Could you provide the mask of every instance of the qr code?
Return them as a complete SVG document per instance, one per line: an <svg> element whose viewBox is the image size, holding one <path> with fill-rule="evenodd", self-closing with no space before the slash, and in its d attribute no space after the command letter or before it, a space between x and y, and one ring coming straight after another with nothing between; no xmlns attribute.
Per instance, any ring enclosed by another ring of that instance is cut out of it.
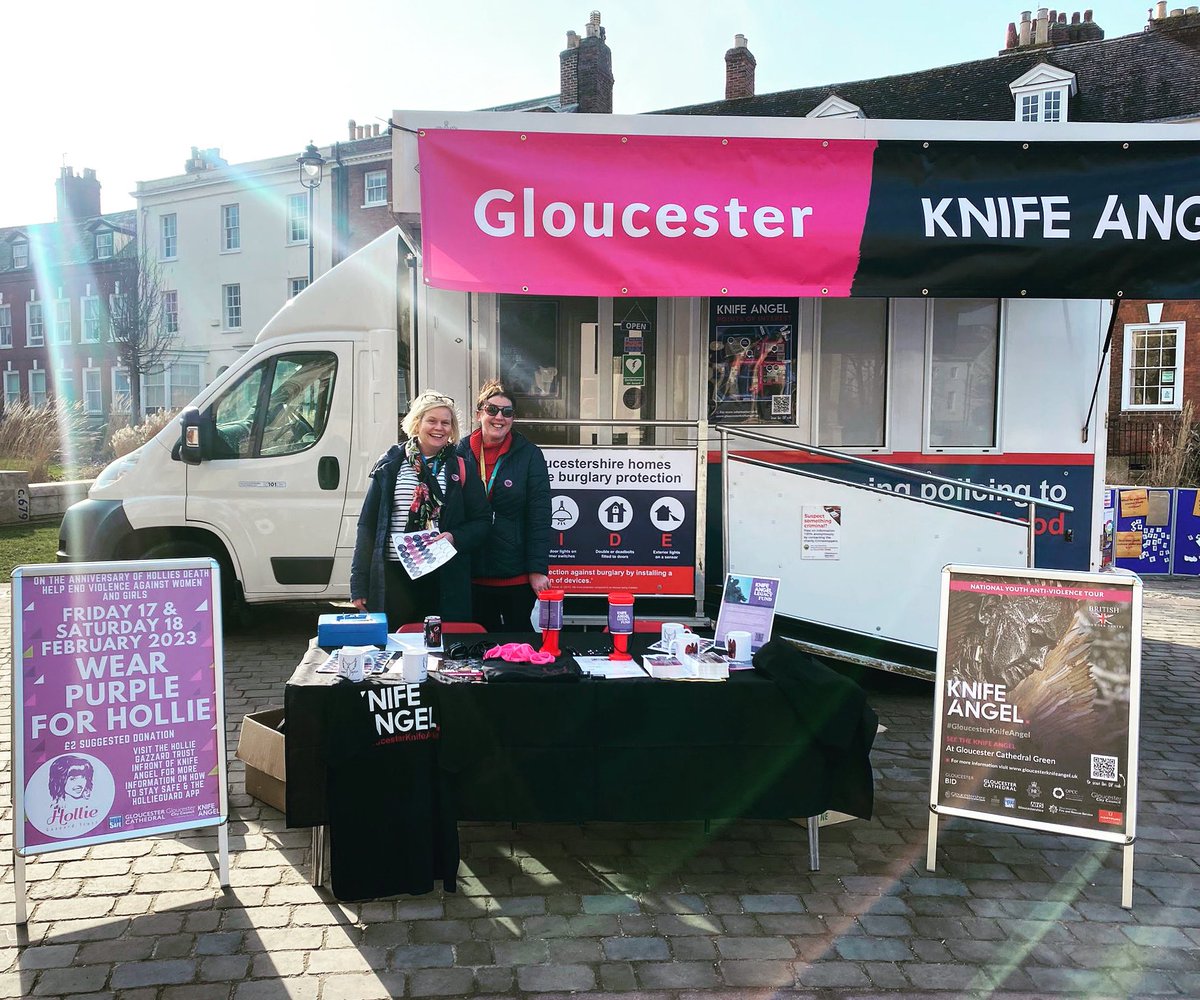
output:
<svg viewBox="0 0 1200 1000"><path fill-rule="evenodd" d="M792 412L791 395L775 395L771 397L771 416L790 416Z"/></svg>
<svg viewBox="0 0 1200 1000"><path fill-rule="evenodd" d="M1091 778L1097 780L1116 781L1118 777L1118 758L1111 756L1091 754Z"/></svg>

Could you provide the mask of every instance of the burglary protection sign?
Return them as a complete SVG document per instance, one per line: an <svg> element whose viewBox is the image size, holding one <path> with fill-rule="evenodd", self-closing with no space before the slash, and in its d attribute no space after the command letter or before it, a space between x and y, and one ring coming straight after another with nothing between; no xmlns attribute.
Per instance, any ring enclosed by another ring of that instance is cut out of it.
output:
<svg viewBox="0 0 1200 1000"><path fill-rule="evenodd" d="M14 835L17 852L24 855L224 823L227 813L225 735L218 566L210 559L22 566L13 572Z"/></svg>
<svg viewBox="0 0 1200 1000"><path fill-rule="evenodd" d="M542 448L549 470L551 489L551 525L550 580L569 594L606 594L615 590L641 595L691 595L695 592L696 512L696 452L688 449L584 448Z"/></svg>

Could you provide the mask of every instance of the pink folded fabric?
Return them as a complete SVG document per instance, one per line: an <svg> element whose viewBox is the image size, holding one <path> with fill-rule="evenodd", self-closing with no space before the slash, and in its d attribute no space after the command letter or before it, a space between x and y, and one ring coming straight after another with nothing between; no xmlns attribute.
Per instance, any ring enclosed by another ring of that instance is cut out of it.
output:
<svg viewBox="0 0 1200 1000"><path fill-rule="evenodd" d="M536 650L527 643L505 643L491 648L484 655L484 659L502 659L508 662L521 663L527 662L537 664L544 664L553 662L556 658L553 654Z"/></svg>

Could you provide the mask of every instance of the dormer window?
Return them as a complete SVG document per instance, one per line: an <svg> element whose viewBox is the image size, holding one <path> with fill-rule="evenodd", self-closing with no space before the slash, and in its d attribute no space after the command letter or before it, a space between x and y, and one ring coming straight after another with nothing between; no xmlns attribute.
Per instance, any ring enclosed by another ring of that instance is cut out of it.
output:
<svg viewBox="0 0 1200 1000"><path fill-rule="evenodd" d="M28 243L23 241L12 243L12 265L14 269L23 269L28 267Z"/></svg>
<svg viewBox="0 0 1200 1000"><path fill-rule="evenodd" d="M866 117L861 108L835 95L831 95L806 114L807 118L819 119L840 118L848 118L861 119Z"/></svg>
<svg viewBox="0 0 1200 1000"><path fill-rule="evenodd" d="M95 250L97 259L110 259L113 255L113 234L110 230L95 233Z"/></svg>
<svg viewBox="0 0 1200 1000"><path fill-rule="evenodd" d="M1077 93L1077 84L1075 74L1046 63L1041 63L1009 85L1015 104L1015 121L1025 123L1043 122L1047 123L1064 122L1068 120L1068 100Z"/></svg>

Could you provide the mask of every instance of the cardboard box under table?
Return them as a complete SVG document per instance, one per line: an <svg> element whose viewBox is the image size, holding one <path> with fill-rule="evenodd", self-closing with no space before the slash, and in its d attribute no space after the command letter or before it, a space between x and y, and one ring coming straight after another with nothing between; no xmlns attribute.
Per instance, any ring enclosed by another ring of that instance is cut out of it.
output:
<svg viewBox="0 0 1200 1000"><path fill-rule="evenodd" d="M830 808L869 819L873 806L873 780L869 754L878 721L859 687L797 650L794 678L765 676L756 670L738 672L722 683L673 682L650 679L586 679L573 683L535 682L444 684L431 679L421 686L421 701L432 705L441 731L441 749L453 760L458 820L503 821L663 821L817 816ZM298 667L286 687L288 769L312 778L286 786L287 826L300 827L327 824L326 760L338 737L331 725L339 700L359 698L360 687L314 671L326 654L314 646ZM842 701L835 712L830 698ZM370 677L366 685L386 683Z"/></svg>
<svg viewBox="0 0 1200 1000"><path fill-rule="evenodd" d="M286 811L286 758L284 734L277 729L284 717L283 708L275 708L244 716L236 754L245 764L246 793L274 807L282 812Z"/></svg>

